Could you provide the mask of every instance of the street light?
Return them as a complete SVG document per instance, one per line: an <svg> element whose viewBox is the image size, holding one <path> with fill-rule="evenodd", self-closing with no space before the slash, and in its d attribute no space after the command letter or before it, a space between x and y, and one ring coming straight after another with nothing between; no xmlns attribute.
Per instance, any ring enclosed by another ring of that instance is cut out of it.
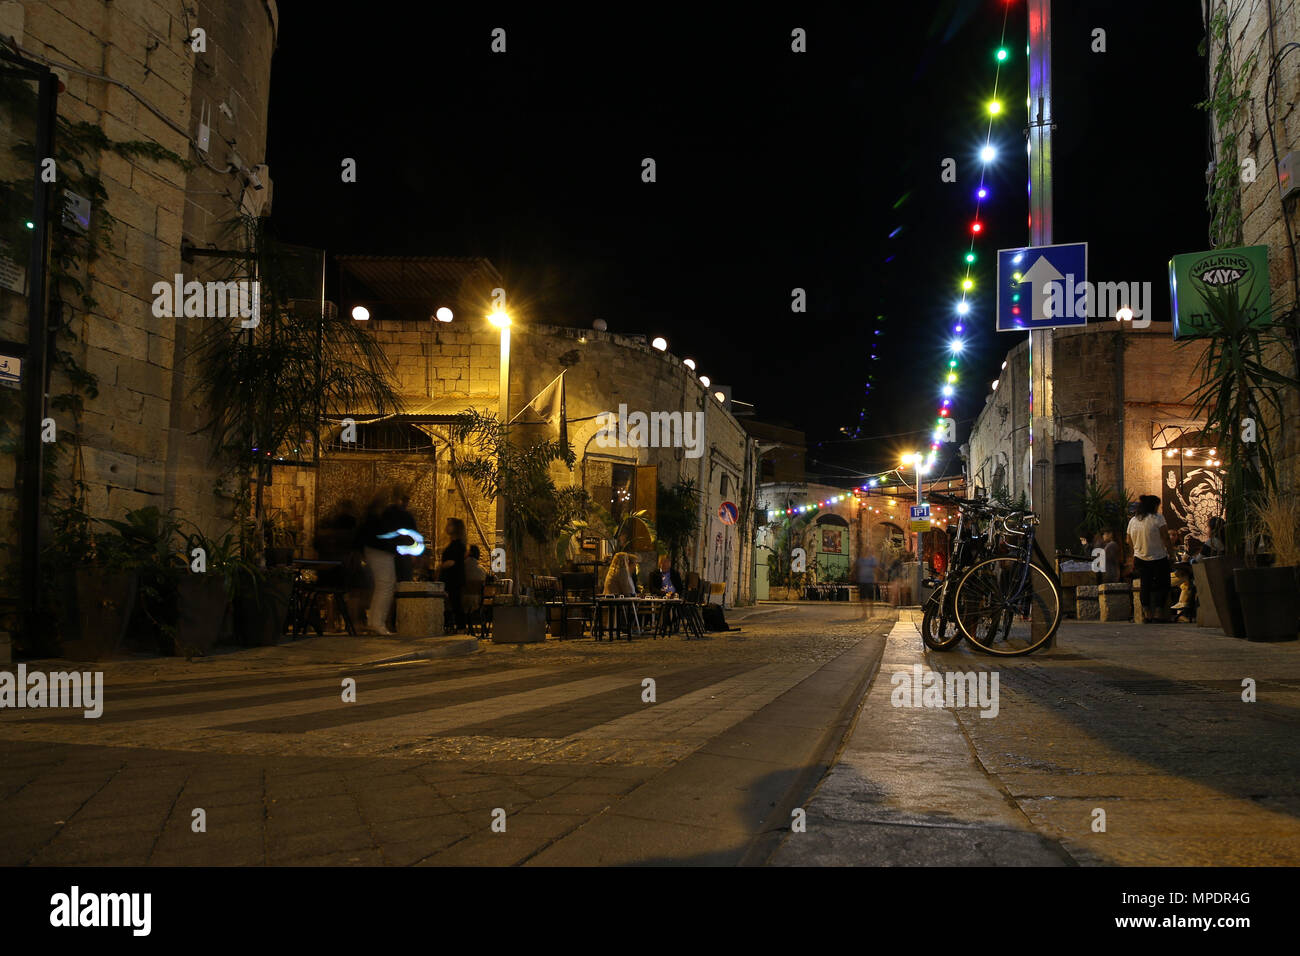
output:
<svg viewBox="0 0 1300 956"><path fill-rule="evenodd" d="M370 316L369 310L366 307L358 305L353 308L351 314L353 319L357 321L365 321L369 320Z"/></svg>
<svg viewBox="0 0 1300 956"><path fill-rule="evenodd" d="M453 313L448 307L441 307L436 310L435 317L438 322L448 323L453 320Z"/></svg>

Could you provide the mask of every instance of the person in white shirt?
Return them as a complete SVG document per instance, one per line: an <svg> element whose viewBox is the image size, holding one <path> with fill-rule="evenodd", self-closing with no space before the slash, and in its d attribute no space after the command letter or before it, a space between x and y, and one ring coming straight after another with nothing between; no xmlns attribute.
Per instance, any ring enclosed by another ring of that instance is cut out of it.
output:
<svg viewBox="0 0 1300 956"><path fill-rule="evenodd" d="M1169 556L1172 549L1166 519L1159 513L1160 499L1153 495L1139 496L1134 516L1127 526L1128 542L1133 551L1135 568L1140 578L1140 593L1144 616L1144 623L1168 621L1168 602L1171 580L1171 566Z"/></svg>

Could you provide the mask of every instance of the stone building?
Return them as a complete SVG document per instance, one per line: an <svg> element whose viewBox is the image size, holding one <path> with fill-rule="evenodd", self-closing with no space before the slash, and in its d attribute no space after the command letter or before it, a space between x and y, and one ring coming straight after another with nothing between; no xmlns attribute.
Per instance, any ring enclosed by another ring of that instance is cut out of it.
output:
<svg viewBox="0 0 1300 956"><path fill-rule="evenodd" d="M98 176L108 194L102 208L111 218L111 240L82 275L84 290L97 304L87 309L74 301L65 319L76 338L61 336L54 343L97 379L98 396L87 398L81 418L55 406L44 411L55 420L61 452L57 494L66 495L73 457L65 445L78 435L88 511L95 516L119 518L128 510L154 504L214 531L227 524L233 508L214 489L219 470L204 436L195 433L202 420L187 368L194 320L156 316L153 307L155 282L213 278L211 260L187 257L183 247L209 249L228 242L224 224L242 212L267 215L272 182L263 165L272 54L276 46L278 11L274 0L71 0L59 3L9 0L0 3L0 33L13 51L54 71L63 87L56 100L59 118L96 127L111 141L152 143L191 165L188 169L170 159L100 150L82 157L88 172ZM26 338L13 325L20 293L0 288L0 313L6 320L3 339ZM0 474L0 504L11 513L17 506L14 470L10 462ZM68 380L56 368L48 390L51 396L67 390ZM0 516L9 538L12 514Z"/></svg>
<svg viewBox="0 0 1300 956"><path fill-rule="evenodd" d="M1293 154L1300 150L1300 68L1300 50L1293 45L1300 37L1300 3L1290 0L1265 3L1236 0L1203 0L1202 8L1208 22L1223 18L1222 40L1212 25L1207 42L1211 81L1223 95L1241 94L1244 102L1228 122L1211 121L1216 167L1221 167L1240 216L1240 234L1218 237L1217 246L1268 245L1272 303L1276 314L1294 313L1300 297L1297 251L1300 247L1300 216L1295 191L1283 199L1280 181L1284 175L1278 164L1292 153L1289 184L1293 190L1299 161ZM1263 425L1271 430L1281 486L1294 492L1300 485L1300 398L1294 388L1283 392L1283 413L1278 420L1267 420ZM1295 377L1300 342L1293 338L1290 349L1273 354L1270 364L1278 371ZM1224 136L1235 132L1236 151L1224 148ZM1227 41L1227 55L1221 76L1216 68ZM1201 197L1188 196L1187 201L1198 201Z"/></svg>
<svg viewBox="0 0 1300 956"><path fill-rule="evenodd" d="M501 544L501 513L470 481L452 474L452 463L476 452L451 440L450 427L459 413L471 408L513 421L521 443L559 436L557 379L562 375L567 440L577 456L572 471L557 461L551 473L558 487L581 486L612 515L643 509L655 516L657 488L690 478L700 492L700 533L687 557L687 566L709 581L726 583L726 604L747 604L751 599L757 445L727 408L680 359L639 337L532 322L525 307L505 306L512 319L507 335L486 320L502 278L485 259L343 256L338 259L340 308L348 315L357 304L368 309L367 327L392 361L402 412L371 424L372 409L333 409L335 428L317 469L277 469L271 504L292 514L310 540L313 524L347 498L359 503L397 483L409 487L420 533L440 542L446 517L462 517L470 539L486 555ZM628 431L621 445L605 414L632 419L637 414L671 416L670 434ZM560 559L547 545L525 543L525 573L558 570ZM643 580L653 566L654 549L646 535L638 535L633 548L641 553ZM359 423L356 442L341 442L341 422L348 417ZM571 555L581 561L599 561L600 551L579 549ZM508 400L502 403L503 356ZM449 322L436 317L442 308L449 310Z"/></svg>
<svg viewBox="0 0 1300 956"><path fill-rule="evenodd" d="M1092 479L1115 495L1122 488L1134 497L1140 494L1162 494L1170 529L1177 530L1190 520L1197 534L1208 533L1208 516L1202 503L1221 488L1221 477L1211 449L1201 435L1202 423L1192 418L1187 398L1199 380L1198 363L1205 347L1197 342L1175 343L1170 321L1153 321L1148 328L1130 328L1126 322L1099 320L1085 327L1056 330L1053 336L1056 510L1057 548L1068 550L1075 542L1075 529L1082 519L1083 494ZM1028 343L1023 340L1008 353L996 384L973 427L965 450L970 487L986 494L1004 492L1013 499L1027 493L1030 473Z"/></svg>

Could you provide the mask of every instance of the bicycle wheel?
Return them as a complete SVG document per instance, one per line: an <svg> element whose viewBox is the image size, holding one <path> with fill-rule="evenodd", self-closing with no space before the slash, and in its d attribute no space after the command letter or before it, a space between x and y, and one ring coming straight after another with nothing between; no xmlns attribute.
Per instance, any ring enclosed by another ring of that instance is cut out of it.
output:
<svg viewBox="0 0 1300 956"><path fill-rule="evenodd" d="M931 595L924 608L922 627L922 637L926 646L937 651L950 650L961 638L962 634L950 611L947 615L942 614L941 589Z"/></svg>
<svg viewBox="0 0 1300 956"><path fill-rule="evenodd" d="M1050 576L1036 564L1028 564L1029 574L1025 576L1025 564L1021 558L1005 556L989 558L973 566L959 582L954 598L955 617L961 632L975 647L990 654L1012 656L1030 653L1045 644L1058 629L1061 618L1059 590Z"/></svg>

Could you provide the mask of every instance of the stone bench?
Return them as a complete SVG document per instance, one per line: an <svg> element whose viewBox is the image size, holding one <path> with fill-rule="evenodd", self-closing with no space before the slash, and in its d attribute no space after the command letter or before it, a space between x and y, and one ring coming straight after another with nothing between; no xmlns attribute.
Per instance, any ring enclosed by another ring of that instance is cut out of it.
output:
<svg viewBox="0 0 1300 956"><path fill-rule="evenodd" d="M1098 620L1100 616L1098 585L1082 585L1075 588L1076 604L1076 615L1078 620Z"/></svg>
<svg viewBox="0 0 1300 956"><path fill-rule="evenodd" d="M1130 584L1125 582L1118 582L1098 585L1098 593L1100 620L1110 622L1133 620L1132 588Z"/></svg>

